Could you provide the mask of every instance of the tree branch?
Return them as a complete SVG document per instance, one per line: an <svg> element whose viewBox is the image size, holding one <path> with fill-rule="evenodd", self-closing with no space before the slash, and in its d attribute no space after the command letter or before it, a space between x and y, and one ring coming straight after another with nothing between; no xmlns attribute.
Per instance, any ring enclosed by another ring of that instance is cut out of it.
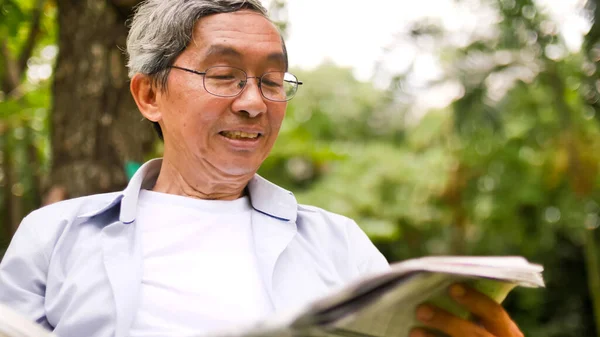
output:
<svg viewBox="0 0 600 337"><path fill-rule="evenodd" d="M32 21L30 30L24 45L22 49L19 57L18 66L18 78L20 79L27 65L27 62L32 55L35 44L40 28L44 5L47 0L38 0L32 12Z"/></svg>
<svg viewBox="0 0 600 337"><path fill-rule="evenodd" d="M16 63L13 58L10 52L6 41L2 41L0 44L0 52L2 64L5 70L4 77L2 80L2 90L7 94L9 94L18 88L19 84L19 74Z"/></svg>

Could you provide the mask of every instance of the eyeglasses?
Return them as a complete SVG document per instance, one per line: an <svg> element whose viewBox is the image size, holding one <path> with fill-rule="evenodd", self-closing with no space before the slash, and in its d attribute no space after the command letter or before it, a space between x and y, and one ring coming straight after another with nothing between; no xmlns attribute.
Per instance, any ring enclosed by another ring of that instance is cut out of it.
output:
<svg viewBox="0 0 600 337"><path fill-rule="evenodd" d="M208 68L205 72L200 72L190 69L177 66L169 66L169 68L177 69L203 76L203 84L206 91L213 95L221 97L233 97L238 95L242 92L250 78L258 78L258 86L263 97L271 101L280 102L288 101L293 98L297 91L299 85L302 85L295 75L287 72L268 72L259 77L255 76L247 76L247 73L241 69L227 66L217 66Z"/></svg>

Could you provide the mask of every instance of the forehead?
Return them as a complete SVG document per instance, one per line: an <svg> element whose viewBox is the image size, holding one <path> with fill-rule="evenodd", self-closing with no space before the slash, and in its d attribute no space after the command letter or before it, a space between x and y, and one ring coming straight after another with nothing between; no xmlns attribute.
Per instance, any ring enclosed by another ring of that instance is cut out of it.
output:
<svg viewBox="0 0 600 337"><path fill-rule="evenodd" d="M209 57L266 58L273 59L278 55L283 56L282 40L279 32L274 24L260 14L249 10L244 10L236 12L211 15L200 19L194 27L193 38L188 48L198 57L204 58Z"/></svg>

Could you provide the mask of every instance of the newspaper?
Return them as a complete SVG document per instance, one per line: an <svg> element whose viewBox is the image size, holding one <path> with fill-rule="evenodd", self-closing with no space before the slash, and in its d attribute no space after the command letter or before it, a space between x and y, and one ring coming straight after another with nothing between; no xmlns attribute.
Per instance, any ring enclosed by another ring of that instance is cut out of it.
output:
<svg viewBox="0 0 600 337"><path fill-rule="evenodd" d="M0 304L0 337L56 337L55 335L9 308Z"/></svg>
<svg viewBox="0 0 600 337"><path fill-rule="evenodd" d="M322 337L342 336L351 337L407 337L410 329L419 325L415 318L415 310L418 305L425 302L434 304L458 316L469 319L471 315L452 300L447 293L447 288L454 283L463 282L501 303L512 289L517 286L530 287L543 287L542 266L530 263L522 257L426 257L393 264L389 271L364 278L326 297L321 299L294 313L281 315L260 323L250 328L209 335L216 337L285 337L289 336Z"/></svg>

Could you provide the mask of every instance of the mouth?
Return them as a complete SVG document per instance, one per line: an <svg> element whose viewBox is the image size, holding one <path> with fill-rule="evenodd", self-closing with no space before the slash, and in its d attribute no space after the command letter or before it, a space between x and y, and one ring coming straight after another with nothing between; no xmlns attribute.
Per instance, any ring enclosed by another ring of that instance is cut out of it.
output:
<svg viewBox="0 0 600 337"><path fill-rule="evenodd" d="M262 134L260 133L249 132L239 131L223 131L219 132L219 134L224 137L229 139L240 140L255 140L262 136Z"/></svg>

